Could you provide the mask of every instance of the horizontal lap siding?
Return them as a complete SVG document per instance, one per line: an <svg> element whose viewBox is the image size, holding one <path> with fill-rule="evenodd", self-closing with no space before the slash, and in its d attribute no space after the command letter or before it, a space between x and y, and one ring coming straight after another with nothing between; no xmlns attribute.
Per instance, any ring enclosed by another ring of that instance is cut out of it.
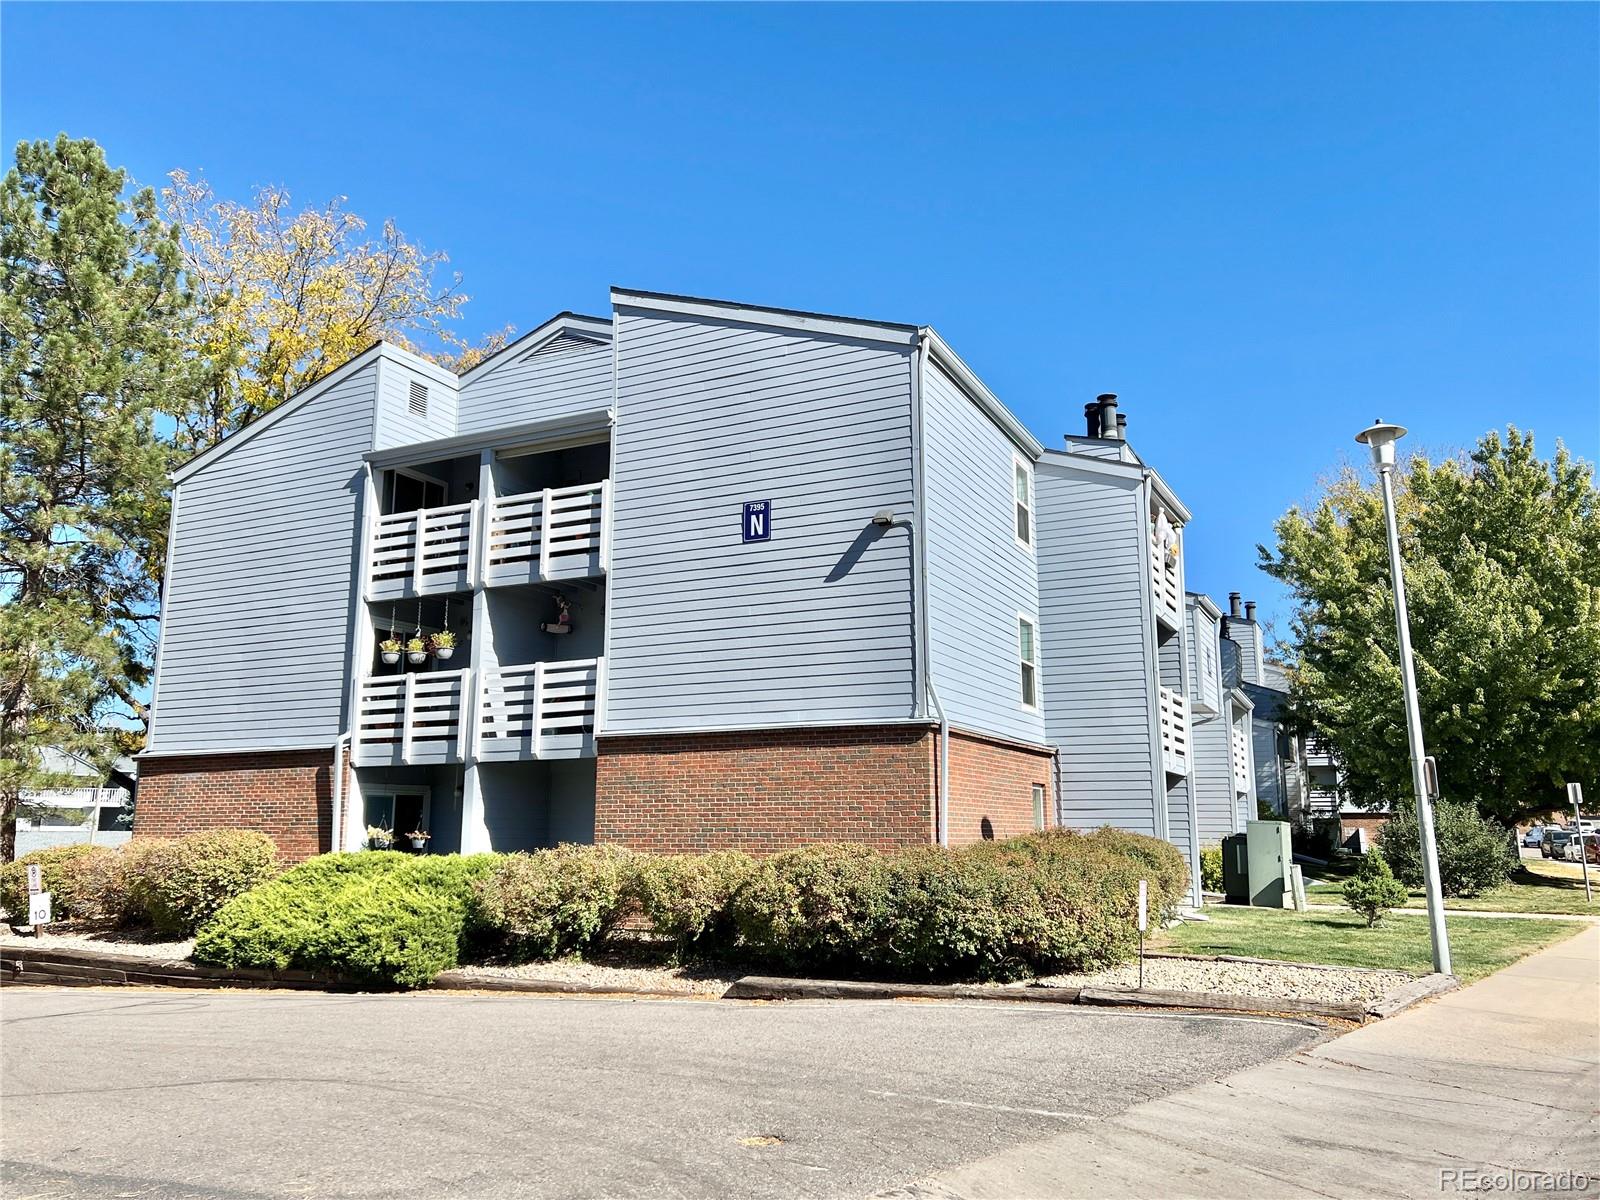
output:
<svg viewBox="0 0 1600 1200"><path fill-rule="evenodd" d="M605 732L695 730L808 721L877 721L910 717L914 707L911 550L903 528L877 534L869 519L882 507L913 516L909 351L840 339L624 309L620 313L613 533L608 590L608 685ZM745 545L741 539L742 502L772 501L772 541Z"/></svg>
<svg viewBox="0 0 1600 1200"><path fill-rule="evenodd" d="M1229 747L1230 723L1227 716L1219 716L1192 718L1193 766L1191 780L1194 790L1200 842L1204 845L1214 844L1233 832L1237 806L1231 771Z"/></svg>
<svg viewBox="0 0 1600 1200"><path fill-rule="evenodd" d="M502 427L581 413L608 410L612 401L612 353L610 343L591 343L564 338L546 349L531 351L474 377L462 390L458 426L461 434L476 433Z"/></svg>
<svg viewBox="0 0 1600 1200"><path fill-rule="evenodd" d="M374 449L409 445L452 437L456 434L458 400L455 385L386 357L381 363ZM426 414L420 415L412 412L410 406L410 386L415 381L427 389Z"/></svg>
<svg viewBox="0 0 1600 1200"><path fill-rule="evenodd" d="M1044 741L1043 715L1022 707L1017 613L1036 617L1040 598L1034 555L1015 538L1014 446L937 365L930 365L924 379L923 399L929 635L933 679L950 720L965 728L1035 744ZM1041 687L1048 692L1049 682L1040 671Z"/></svg>
<svg viewBox="0 0 1600 1200"><path fill-rule="evenodd" d="M1149 587L1137 482L1089 479L1044 461L1036 467L1036 516L1046 736L1061 748L1060 824L1086 828L1107 823L1139 832L1155 834L1155 790L1144 607L1139 589Z"/></svg>
<svg viewBox="0 0 1600 1200"><path fill-rule="evenodd" d="M150 749L162 754L331 744L341 731L359 541L362 456L372 441L376 384L376 363L336 385L187 479L180 487Z"/></svg>

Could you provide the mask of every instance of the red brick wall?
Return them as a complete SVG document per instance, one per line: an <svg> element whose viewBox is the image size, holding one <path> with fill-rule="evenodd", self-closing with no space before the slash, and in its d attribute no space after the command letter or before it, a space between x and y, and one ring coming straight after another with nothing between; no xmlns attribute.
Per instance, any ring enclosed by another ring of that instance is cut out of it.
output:
<svg viewBox="0 0 1600 1200"><path fill-rule="evenodd" d="M169 837L196 831L223 828L257 829L272 837L285 860L298 861L326 850L330 844L332 750L140 758L133 835Z"/></svg>
<svg viewBox="0 0 1600 1200"><path fill-rule="evenodd" d="M659 852L694 852L727 847L761 854L818 841L854 841L882 847L931 843L937 734L922 726L875 726L603 738L598 747L595 840Z"/></svg>
<svg viewBox="0 0 1600 1200"><path fill-rule="evenodd" d="M1340 816L1340 833L1341 845L1348 849L1353 849L1356 829L1364 830L1366 846L1370 849L1376 845L1378 835L1390 819L1390 814L1379 813L1357 816L1345 815Z"/></svg>
<svg viewBox="0 0 1600 1200"><path fill-rule="evenodd" d="M1049 751L952 730L949 748L949 795L950 845L962 845L987 838L1002 839L1035 830L1032 788L1037 783L1045 788L1044 818L1046 826L1053 825L1052 762Z"/></svg>

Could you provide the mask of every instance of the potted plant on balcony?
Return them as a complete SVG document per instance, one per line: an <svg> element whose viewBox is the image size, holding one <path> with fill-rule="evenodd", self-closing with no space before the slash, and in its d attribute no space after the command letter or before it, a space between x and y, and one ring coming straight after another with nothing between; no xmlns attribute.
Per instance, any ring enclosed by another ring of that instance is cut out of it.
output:
<svg viewBox="0 0 1600 1200"><path fill-rule="evenodd" d="M557 613L555 621L541 623L541 629L547 633L561 635L571 633L571 616L569 603L565 597L558 596L555 601Z"/></svg>
<svg viewBox="0 0 1600 1200"><path fill-rule="evenodd" d="M420 851L424 850L431 836L427 831L418 829L412 831L407 835L414 850Z"/></svg>
<svg viewBox="0 0 1600 1200"><path fill-rule="evenodd" d="M403 643L397 638L390 636L379 643L382 661L385 665L393 665L398 663L403 649Z"/></svg>
<svg viewBox="0 0 1600 1200"><path fill-rule="evenodd" d="M372 850L387 850L393 847L393 831L380 826L367 826L366 831L367 847Z"/></svg>
<svg viewBox="0 0 1600 1200"><path fill-rule="evenodd" d="M435 657L442 661L449 660L453 655L455 644L455 634L448 629L433 633L428 641Z"/></svg>
<svg viewBox="0 0 1600 1200"><path fill-rule="evenodd" d="M426 641L419 635L411 638L405 643L405 649L408 662L413 665L420 665L426 661L428 652Z"/></svg>

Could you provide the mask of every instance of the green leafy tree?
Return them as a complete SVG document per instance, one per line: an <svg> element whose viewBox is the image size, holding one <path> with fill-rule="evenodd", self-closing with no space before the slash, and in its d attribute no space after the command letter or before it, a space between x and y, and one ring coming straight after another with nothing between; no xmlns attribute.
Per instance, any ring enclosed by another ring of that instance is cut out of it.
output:
<svg viewBox="0 0 1600 1200"><path fill-rule="evenodd" d="M1561 806L1563 782L1600 780L1600 502L1591 467L1558 445L1553 461L1539 458L1531 433L1486 434L1472 453L1435 463L1418 454L1396 471L1397 508L1425 737L1439 759L1442 792L1509 822ZM1369 805L1393 805L1412 797L1382 503L1376 482L1350 469L1337 476L1309 512L1295 507L1276 522L1276 548L1259 547L1263 568L1290 588L1297 604L1286 649L1293 652L1292 707L1295 720L1333 745L1355 799Z"/></svg>
<svg viewBox="0 0 1600 1200"><path fill-rule="evenodd" d="M148 189L128 197L125 172L109 167L98 144L61 135L53 142L20 142L14 167L0 184L0 471L0 802L0 862L14 856L15 814L20 789L49 784L41 777L40 750L51 745L104 755L112 749L103 730L119 716L137 726L150 667L167 510L163 484L169 453L154 432L156 403L188 386L182 345L187 311L176 236L158 220L155 198Z"/></svg>
<svg viewBox="0 0 1600 1200"><path fill-rule="evenodd" d="M1396 879L1382 854L1374 852L1364 856L1354 875L1344 883L1343 896L1348 906L1365 917L1369 928L1375 925L1382 915L1393 908L1403 905L1407 897L1406 886Z"/></svg>

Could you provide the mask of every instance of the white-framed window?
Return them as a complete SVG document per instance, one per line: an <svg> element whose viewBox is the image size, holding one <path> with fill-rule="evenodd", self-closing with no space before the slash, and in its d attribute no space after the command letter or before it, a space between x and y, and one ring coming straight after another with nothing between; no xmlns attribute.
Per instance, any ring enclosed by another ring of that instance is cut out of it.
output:
<svg viewBox="0 0 1600 1200"><path fill-rule="evenodd" d="M1036 621L1019 613L1018 618L1018 646L1020 670L1020 699L1023 707L1029 709L1039 709L1038 653Z"/></svg>
<svg viewBox="0 0 1600 1200"><path fill-rule="evenodd" d="M1035 830L1042 830L1046 828L1046 790L1043 784L1031 784Z"/></svg>
<svg viewBox="0 0 1600 1200"><path fill-rule="evenodd" d="M384 829L391 835L395 849L408 850L414 849L408 837L413 831L430 832L429 823L431 816L431 789L425 786L383 784L363 792L364 819L367 827Z"/></svg>
<svg viewBox="0 0 1600 1200"><path fill-rule="evenodd" d="M1033 477L1030 465L1022 458L1013 456L1013 493L1014 497L1013 520L1013 534L1018 544L1031 551L1033 547Z"/></svg>

